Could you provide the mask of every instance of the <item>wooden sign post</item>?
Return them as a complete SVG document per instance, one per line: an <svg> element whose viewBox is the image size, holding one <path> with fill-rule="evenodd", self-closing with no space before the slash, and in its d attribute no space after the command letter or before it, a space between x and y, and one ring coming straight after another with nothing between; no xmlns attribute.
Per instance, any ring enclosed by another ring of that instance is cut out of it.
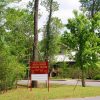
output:
<svg viewBox="0 0 100 100"><path fill-rule="evenodd" d="M49 73L48 68L48 62L30 62L30 81L32 82L32 80L37 81L35 80L40 81L44 80L48 82L48 92L49 90L49 80L48 71ZM31 90L32 88L32 83L31 84Z"/></svg>

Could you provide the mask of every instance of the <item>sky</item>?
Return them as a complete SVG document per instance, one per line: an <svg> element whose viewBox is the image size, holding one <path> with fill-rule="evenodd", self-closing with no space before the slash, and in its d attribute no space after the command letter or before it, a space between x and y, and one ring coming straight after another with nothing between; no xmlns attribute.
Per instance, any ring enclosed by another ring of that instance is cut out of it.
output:
<svg viewBox="0 0 100 100"><path fill-rule="evenodd" d="M79 0L53 0L56 1L59 3L59 10L54 13L53 16L58 17L59 17L65 25L67 23L67 19L70 18L74 17L73 16L73 13L72 13L74 9L80 11L79 9L81 4L80 4ZM42 16L39 20L39 28L43 27L43 24L44 26L47 20L48 14L48 13L45 9L44 7L40 6L39 5L39 10ZM15 5L23 8L25 8L29 0L23 0L18 4ZM38 37L41 38L41 35ZM41 3L41 0L40 1Z"/></svg>
<svg viewBox="0 0 100 100"><path fill-rule="evenodd" d="M57 1L59 4L59 10L54 13L53 16L59 17L61 19L63 23L67 23L67 19L70 18L74 17L73 16L72 10L73 11L75 9L79 11L80 5L81 5L79 1L80 0L54 0ZM42 25L46 23L46 18L48 17L48 13L46 11L44 7L40 6L39 7L41 13L42 11L41 15L42 13L42 16L39 20L39 27L40 27L44 26ZM25 6L29 0L22 0L22 3L21 1L20 6L25 7ZM41 0L40 1L41 3Z"/></svg>

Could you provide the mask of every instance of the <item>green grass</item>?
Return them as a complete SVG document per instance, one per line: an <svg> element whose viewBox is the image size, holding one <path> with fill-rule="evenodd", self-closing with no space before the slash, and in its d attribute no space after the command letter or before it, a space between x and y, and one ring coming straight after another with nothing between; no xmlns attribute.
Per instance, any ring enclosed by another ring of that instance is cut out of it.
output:
<svg viewBox="0 0 100 100"><path fill-rule="evenodd" d="M10 90L6 93L2 94L0 94L0 100L45 100L52 99L57 98L55 99L60 98L66 98L81 97L87 97L96 96L100 96L100 87L86 87L84 88L80 86L77 86L76 90L74 91L73 92L74 86L62 86L60 85L56 86L58 85L53 85L51 89L50 87L50 91L48 94L47 88L42 88L34 89L33 88L31 92L30 89L24 88L19 88L15 90Z"/></svg>

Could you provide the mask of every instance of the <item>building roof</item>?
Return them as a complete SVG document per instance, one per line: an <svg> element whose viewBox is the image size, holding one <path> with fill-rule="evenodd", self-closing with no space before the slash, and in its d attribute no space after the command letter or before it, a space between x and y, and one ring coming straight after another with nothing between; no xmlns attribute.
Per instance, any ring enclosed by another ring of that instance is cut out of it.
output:
<svg viewBox="0 0 100 100"><path fill-rule="evenodd" d="M67 55L59 54L61 55L56 55L54 59L55 59L56 62L75 62L75 60L71 58Z"/></svg>

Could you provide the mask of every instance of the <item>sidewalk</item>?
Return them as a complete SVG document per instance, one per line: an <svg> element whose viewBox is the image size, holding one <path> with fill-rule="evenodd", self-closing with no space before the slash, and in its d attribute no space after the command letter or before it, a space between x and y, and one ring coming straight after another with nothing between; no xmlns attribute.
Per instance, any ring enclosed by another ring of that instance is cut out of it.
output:
<svg viewBox="0 0 100 100"><path fill-rule="evenodd" d="M100 96L96 96L98 97L91 97L79 98L73 98L61 99L49 99L52 100L100 100Z"/></svg>

